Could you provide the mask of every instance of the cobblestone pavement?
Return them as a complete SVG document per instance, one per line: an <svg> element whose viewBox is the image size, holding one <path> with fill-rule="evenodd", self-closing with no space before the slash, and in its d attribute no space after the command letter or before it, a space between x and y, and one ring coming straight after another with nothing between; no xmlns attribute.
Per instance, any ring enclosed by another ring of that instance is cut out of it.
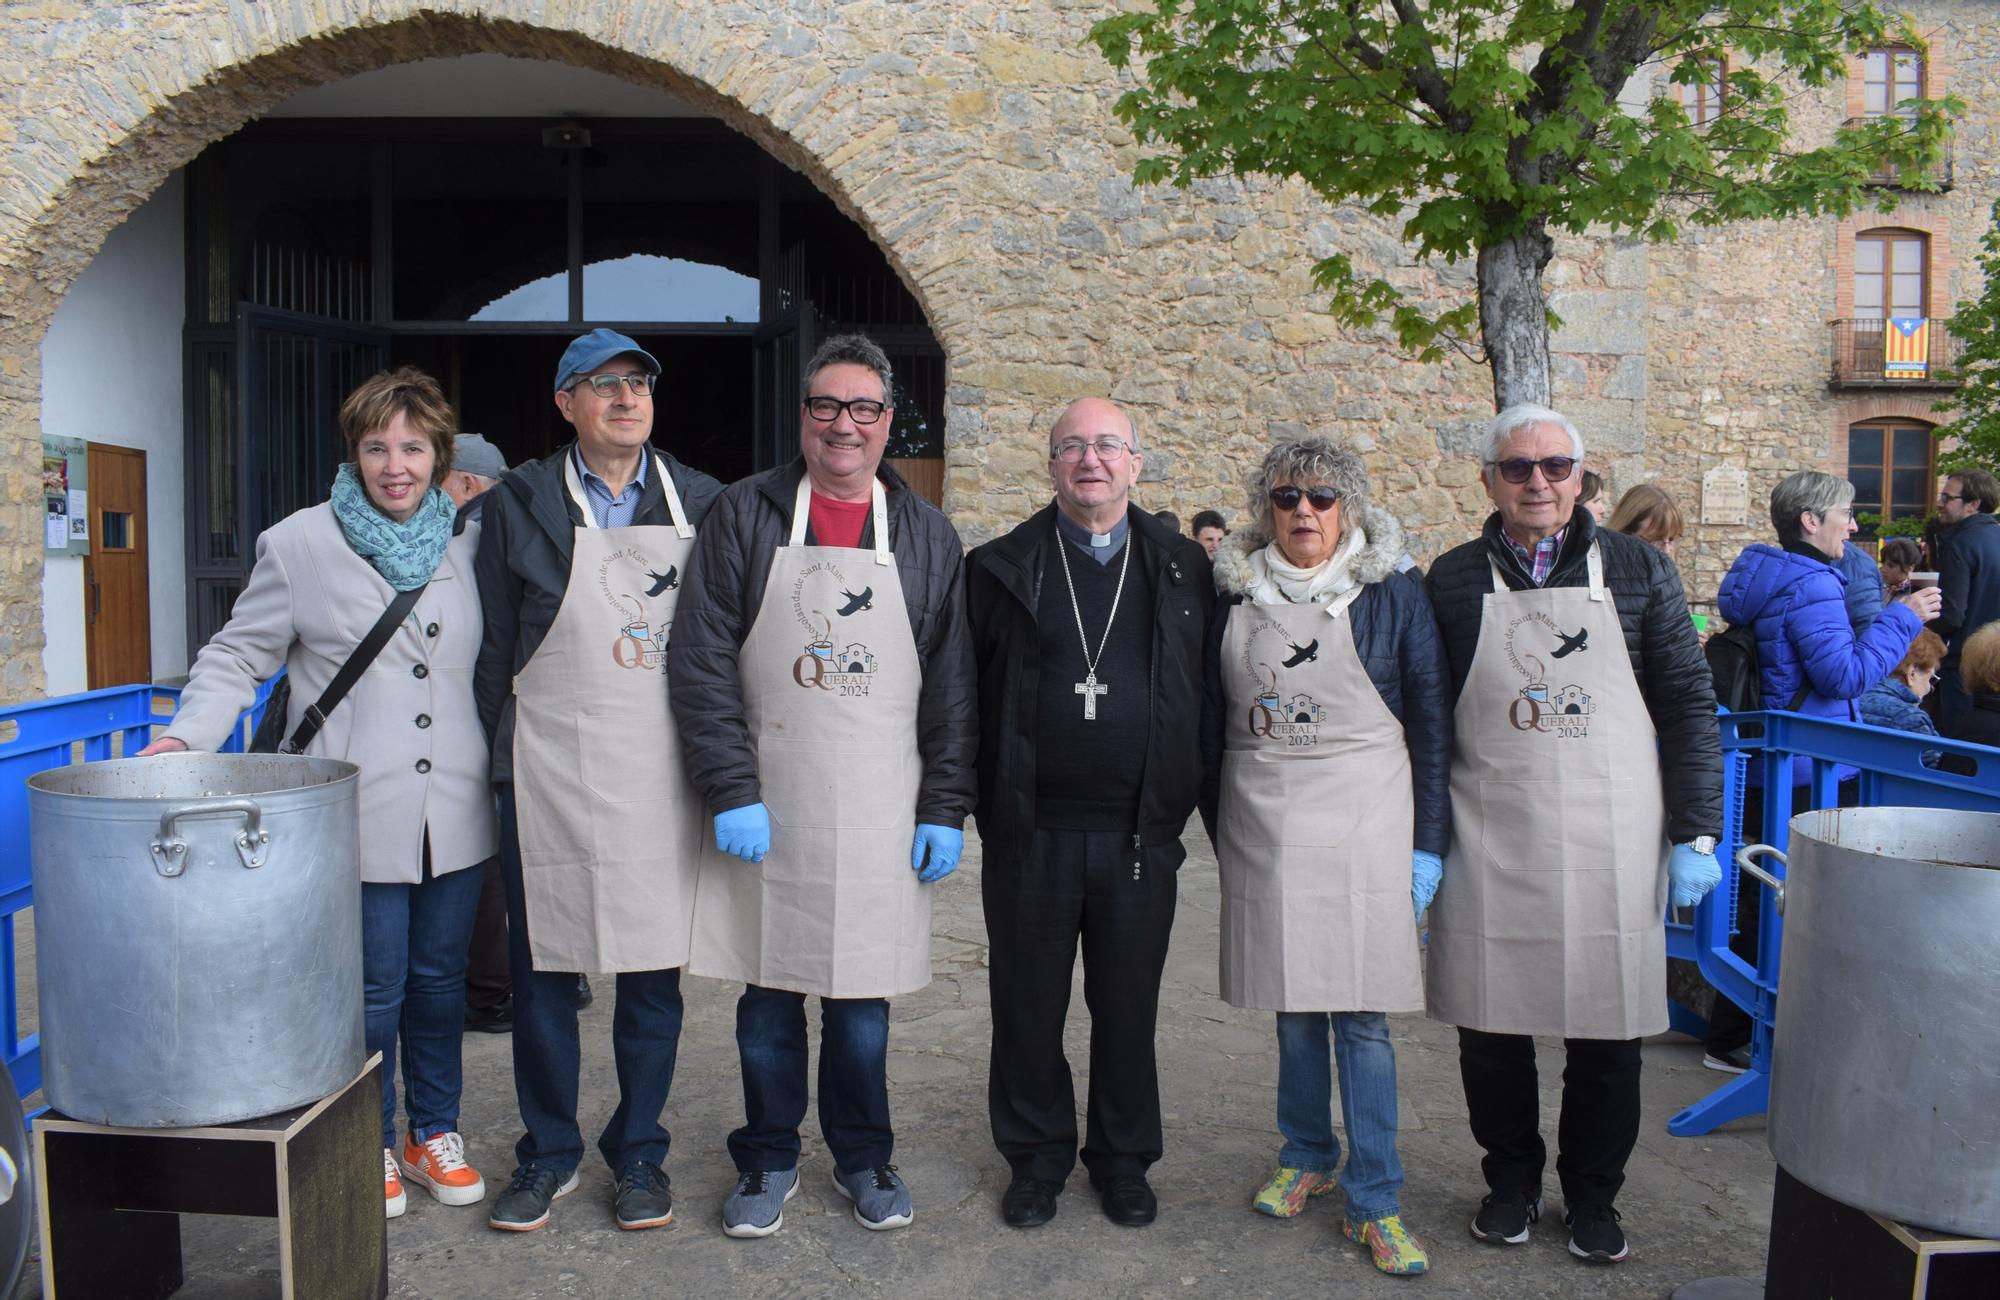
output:
<svg viewBox="0 0 2000 1300"><path fill-rule="evenodd" d="M483 1208L448 1209L412 1188L408 1215L388 1225L394 1297L583 1297L1114 1296L1301 1294L1485 1297L1663 1297L1698 1276L1762 1274L1774 1168L1758 1116L1700 1140L1669 1137L1665 1120L1723 1080L1700 1066L1700 1046L1670 1035L1645 1047L1645 1121L1620 1202L1633 1256L1617 1268L1589 1268L1567 1255L1553 1170L1547 1175L1551 1212L1525 1246L1501 1250L1471 1240L1466 1226L1484 1189L1464 1112L1453 1030L1416 1015L1396 1016L1406 1219L1431 1251L1433 1273L1416 1281L1383 1277L1340 1234L1338 1196L1314 1202L1301 1218L1283 1223L1251 1212L1248 1200L1274 1167L1276 1046L1269 1015L1229 1009L1217 996L1217 877L1207 841L1191 829L1159 1026L1166 1155L1151 1173L1162 1207L1156 1226L1132 1231L1105 1221L1079 1168L1051 1225L1024 1232L1003 1227L996 1208L1007 1170L991 1146L984 1102L989 1018L977 848L937 895L933 985L893 1004L890 1071L898 1166L915 1195L916 1222L899 1232L865 1232L830 1185L831 1163L809 1117L801 1189L775 1237L741 1242L721 1235L718 1206L734 1179L723 1141L742 1113L733 1031L734 986L690 979L679 1068L667 1114L677 1220L667 1229L621 1234L611 1222L611 1176L591 1152L580 1191L557 1203L551 1225L533 1234L499 1234L485 1227ZM185 1234L189 1297L275 1296L275 1230L260 1220L188 1219ZM507 1036L467 1035L464 1134L492 1193L508 1176L517 1129ZM611 980L584 1014L583 1128L591 1143L616 1101L610 1049ZM1561 1047L1543 1043L1544 1130L1552 1144ZM1067 1039L1082 1096L1087 1034L1079 974Z"/></svg>

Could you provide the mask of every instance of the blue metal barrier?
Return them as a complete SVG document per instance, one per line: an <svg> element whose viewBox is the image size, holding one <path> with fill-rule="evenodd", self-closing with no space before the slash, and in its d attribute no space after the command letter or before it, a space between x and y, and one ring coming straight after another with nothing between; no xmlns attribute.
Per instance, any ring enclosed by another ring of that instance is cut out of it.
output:
<svg viewBox="0 0 2000 1300"><path fill-rule="evenodd" d="M1758 960L1754 967L1727 948L1737 913L1737 894L1746 879L1733 863L1739 845L1762 842L1787 851L1790 819L1799 811L1837 806L1839 777L1845 768L1858 771L1858 806L1924 807L2000 812L2000 750L1987 746L1777 711L1724 714L1719 718L1724 752L1725 833L1716 851L1725 865L1723 884L1695 907L1691 923L1668 918L1668 956L1695 961L1705 979L1749 1013L1753 1027L1750 1069L1670 1119L1667 1130L1677 1136L1702 1136L1731 1120L1768 1110L1772 1041L1782 949L1782 917L1766 897L1758 918ZM1752 762L1759 765L1765 795L1761 827L1743 828L1744 795ZM1685 1007L1669 1006L1672 1027L1701 1038L1706 1022ZM1794 806L1792 761L1800 756L1811 761L1804 806ZM1776 859L1759 864L1782 879L1786 871ZM1927 753L1959 771L1925 766ZM1751 878L1750 888L1766 888Z"/></svg>
<svg viewBox="0 0 2000 1300"><path fill-rule="evenodd" d="M4 1002L0 1004L0 1061L8 1067L18 1096L25 1097L40 1089L42 1077L39 1034L21 1035L19 992L16 979L15 916L33 905L26 780L39 772L78 761L93 762L135 752L150 741L153 727L168 722L180 694L177 688L137 685L112 688L0 708L0 975L4 975ZM241 752L251 737L281 673L261 686L250 708L240 716L234 734L222 748L223 752Z"/></svg>

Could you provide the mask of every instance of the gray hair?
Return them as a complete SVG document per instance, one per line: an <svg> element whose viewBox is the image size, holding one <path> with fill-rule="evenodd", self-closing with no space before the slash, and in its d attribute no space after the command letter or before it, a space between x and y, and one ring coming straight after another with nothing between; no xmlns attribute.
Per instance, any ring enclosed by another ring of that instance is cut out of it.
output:
<svg viewBox="0 0 2000 1300"><path fill-rule="evenodd" d="M819 372L828 366L844 364L861 366L875 372L881 384L884 403L893 408L895 397L891 364L884 350L871 339L862 334L842 334L829 337L820 344L802 375L801 400L810 395L813 382Z"/></svg>
<svg viewBox="0 0 2000 1300"><path fill-rule="evenodd" d="M1339 493L1344 509L1352 509L1352 504L1369 498L1370 486L1366 466L1358 452L1324 437L1280 441L1271 447L1250 479L1247 517L1260 521L1267 536L1271 531L1272 509L1268 493L1274 487L1286 484L1303 487L1325 484Z"/></svg>
<svg viewBox="0 0 2000 1300"><path fill-rule="evenodd" d="M1800 515L1807 512L1823 519L1830 511L1849 505L1855 497L1855 487L1847 480L1818 470L1802 470L1787 476L1773 488L1770 500L1770 517L1781 543L1797 542L1802 535Z"/></svg>
<svg viewBox="0 0 2000 1300"><path fill-rule="evenodd" d="M1497 464L1501 448L1517 434L1536 425L1547 424L1557 426L1570 438L1572 449L1571 458L1580 462L1585 454L1583 441L1576 427L1568 417L1548 407L1520 402L1499 412L1487 426L1482 440L1481 451L1482 464L1489 466Z"/></svg>

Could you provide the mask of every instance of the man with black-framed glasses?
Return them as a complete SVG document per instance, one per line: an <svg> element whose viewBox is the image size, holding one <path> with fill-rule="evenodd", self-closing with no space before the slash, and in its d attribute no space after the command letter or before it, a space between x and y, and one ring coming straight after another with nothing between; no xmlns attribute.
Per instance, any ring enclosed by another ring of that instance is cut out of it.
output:
<svg viewBox="0 0 2000 1300"><path fill-rule="evenodd" d="M1604 530L1578 502L1583 440L1567 417L1543 407L1516 406L1495 416L1484 437L1482 479L1496 508L1481 536L1442 555L1426 579L1450 665L1455 739L1451 771L1452 841L1443 885L1432 905L1427 988L1430 1015L1459 1027L1461 1077L1489 1191L1470 1224L1474 1238L1500 1246L1524 1243L1540 1214L1546 1150L1539 1126L1535 1034L1562 1037L1566 1054L1557 1164L1573 1255L1592 1263L1617 1263L1628 1253L1615 1202L1640 1125L1640 1038L1666 1029L1664 905L1692 905L1721 879L1714 846L1722 830L1721 755L1711 680L1672 561L1640 539Z"/></svg>
<svg viewBox="0 0 2000 1300"><path fill-rule="evenodd" d="M1959 657L1966 637L2000 615L2000 518L1993 513L2000 504L2000 483L1987 470L1970 469L1947 476L1938 498L1940 529L1936 558L1942 610L1929 627L1945 640L1948 648L1939 673L1936 695L1939 726L1946 731L1970 701L1959 676Z"/></svg>
<svg viewBox="0 0 2000 1300"><path fill-rule="evenodd" d="M662 1113L672 1084L682 1019L680 969L687 960L697 853L706 819L684 776L667 697L668 638L694 534L722 485L650 445L659 362L629 337L598 328L572 340L557 366L552 400L577 439L552 455L508 472L486 496L476 572L486 627L473 681L501 803L501 862L507 896L515 1085L525 1132L516 1145L518 1168L489 1211L491 1227L528 1232L547 1223L552 1201L576 1187L584 1146L577 1115L580 1054L576 1006L579 972L617 973L612 1032L620 1099L597 1144L616 1179L614 1219L625 1230L662 1226L673 1218Z"/></svg>

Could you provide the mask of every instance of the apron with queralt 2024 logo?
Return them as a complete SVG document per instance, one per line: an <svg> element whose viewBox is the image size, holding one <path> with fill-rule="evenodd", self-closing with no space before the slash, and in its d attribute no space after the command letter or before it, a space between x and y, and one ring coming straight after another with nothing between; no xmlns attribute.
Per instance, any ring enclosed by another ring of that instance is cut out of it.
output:
<svg viewBox="0 0 2000 1300"><path fill-rule="evenodd" d="M771 822L771 848L760 864L746 863L703 842L690 973L835 998L888 997L919 990L930 982L932 893L909 865L922 763L916 740L922 672L890 544L885 494L879 479L872 486L873 550L805 544L811 480L802 477L795 498L790 539L773 556L761 605L738 653L747 726L755 746L760 788Z"/></svg>
<svg viewBox="0 0 2000 1300"><path fill-rule="evenodd" d="M708 826L704 806L684 774L681 743L668 704L669 641L679 589L695 536L663 461L653 462L673 523L600 529L579 484L572 457L565 456L565 487L581 513L564 597L547 635L515 679L514 787L530 951L537 970L599 972L660 970L683 966L688 958L698 852Z"/></svg>
<svg viewBox="0 0 2000 1300"><path fill-rule="evenodd" d="M1347 610L1320 604L1257 604L1247 601L1229 612L1220 668L1225 701L1225 740L1216 846L1222 886L1221 994L1230 1005L1274 1011L1412 1011L1424 1005L1411 897L1413 806L1410 761L1401 724L1383 702L1356 653Z"/></svg>
<svg viewBox="0 0 2000 1300"><path fill-rule="evenodd" d="M1447 1023L1490 1032L1624 1041L1667 1028L1664 929L1668 847L1655 729L1633 674L1615 604L1604 584L1600 552L1594 544L1587 556L1588 586L1511 591L1491 561L1493 591L1484 599L1478 643L1454 715L1456 742L1452 767L1453 841L1444 880L1430 911L1428 1013Z"/></svg>

